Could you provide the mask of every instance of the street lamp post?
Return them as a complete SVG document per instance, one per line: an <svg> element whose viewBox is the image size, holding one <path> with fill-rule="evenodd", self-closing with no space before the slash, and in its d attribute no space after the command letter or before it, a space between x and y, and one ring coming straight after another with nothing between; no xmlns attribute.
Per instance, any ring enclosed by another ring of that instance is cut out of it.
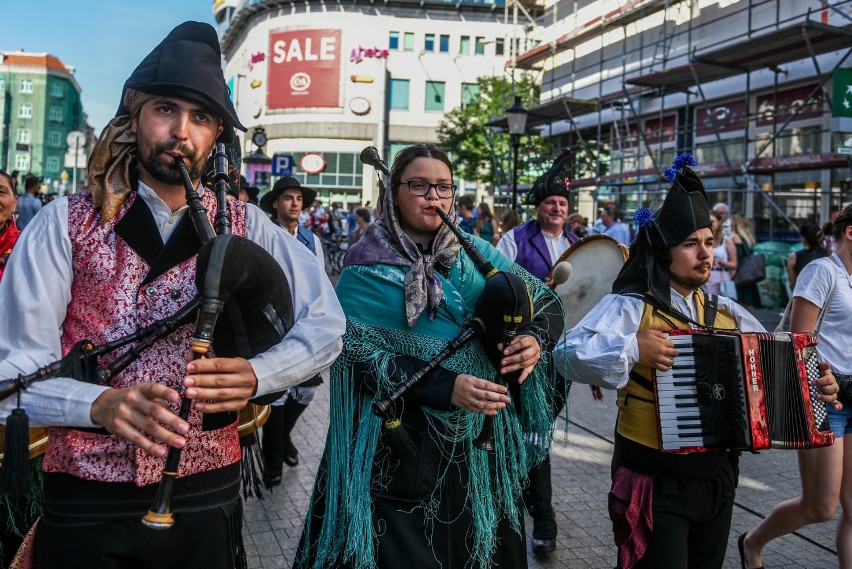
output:
<svg viewBox="0 0 852 569"><path fill-rule="evenodd" d="M513 174L512 197L512 210L518 210L517 197L517 185L519 156L520 138L525 132L528 115L528 110L523 107L520 96L515 96L514 102L506 111L507 120L510 137L510 141L513 151Z"/></svg>
<svg viewBox="0 0 852 569"><path fill-rule="evenodd" d="M256 148L251 154L242 159L242 163L246 165L246 175L247 181L263 190L267 189L269 182L270 168L272 159L263 153L263 148L267 141L264 129L260 127L256 127L252 136L252 141Z"/></svg>

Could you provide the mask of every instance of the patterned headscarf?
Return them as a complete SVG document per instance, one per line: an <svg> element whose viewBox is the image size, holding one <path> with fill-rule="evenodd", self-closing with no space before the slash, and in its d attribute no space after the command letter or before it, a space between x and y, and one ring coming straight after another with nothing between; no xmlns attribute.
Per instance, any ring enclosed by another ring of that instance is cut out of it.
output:
<svg viewBox="0 0 852 569"><path fill-rule="evenodd" d="M124 201L131 190L130 169L136 158L136 134L130 130L132 117L136 115L145 103L156 96L129 89L125 92L124 106L130 113L113 118L103 130L92 152L88 166L89 185L95 207L101 208L102 223L107 223L117 215Z"/></svg>
<svg viewBox="0 0 852 569"><path fill-rule="evenodd" d="M442 224L432 244L431 253L423 254L411 238L405 233L400 224L399 213L394 197L399 188L392 188L384 193L381 216L376 222L369 227L364 237L349 249L344 260L344 265L364 265L385 264L409 267L404 284L406 318L409 326L413 326L428 304L430 319L434 319L443 293L442 281L434 274L436 264L447 268L451 267L461 246L458 240L449 228ZM455 201L453 199L450 218L456 223L458 222L455 212Z"/></svg>

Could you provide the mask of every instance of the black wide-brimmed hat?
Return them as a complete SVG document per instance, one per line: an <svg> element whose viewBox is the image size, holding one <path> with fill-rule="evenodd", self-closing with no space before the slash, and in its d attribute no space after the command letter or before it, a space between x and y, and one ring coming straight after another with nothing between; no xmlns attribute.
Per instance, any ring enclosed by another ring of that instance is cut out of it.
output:
<svg viewBox="0 0 852 569"><path fill-rule="evenodd" d="M129 89L152 95L179 97L197 102L223 121L223 131L219 138L220 142L230 143L234 137L234 129L247 130L239 120L230 97L230 91L225 81L221 66L221 49L216 32L213 27L205 23L189 21L179 25L170 32L168 36L145 57L124 84L119 108L115 116L127 115L128 111L124 105L124 94Z"/></svg>
<svg viewBox="0 0 852 569"><path fill-rule="evenodd" d="M275 215L275 210L273 205L284 190L289 189L296 189L301 191L303 198L303 207L309 207L315 201L317 194L315 190L302 186L297 179L288 176L280 179L274 184L273 188L262 197L260 201L260 208L270 214Z"/></svg>
<svg viewBox="0 0 852 569"><path fill-rule="evenodd" d="M554 161L550 168L542 175L536 179L532 189L527 196L527 203L537 207L547 197L556 195L564 197L568 200L570 193L570 176L573 169L574 157L570 150L564 149Z"/></svg>
<svg viewBox="0 0 852 569"><path fill-rule="evenodd" d="M691 154L681 154L675 158L672 168L666 168L665 177L673 183L662 205L656 213L647 208L639 208L632 218L640 230L630 248L629 259L622 268L613 285L612 292L617 294L650 292L667 306L670 302L669 266L672 260L668 249L679 244L695 231L711 227L710 210L702 182L691 168L697 163Z"/></svg>

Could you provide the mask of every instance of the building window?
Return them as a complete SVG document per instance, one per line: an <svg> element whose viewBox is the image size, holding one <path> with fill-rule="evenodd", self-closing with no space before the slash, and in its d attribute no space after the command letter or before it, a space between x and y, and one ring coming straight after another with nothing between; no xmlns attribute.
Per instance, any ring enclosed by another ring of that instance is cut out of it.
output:
<svg viewBox="0 0 852 569"><path fill-rule="evenodd" d="M449 53L449 47L450 39L449 35L445 35L441 34L439 40L439 51L443 53Z"/></svg>
<svg viewBox="0 0 852 569"><path fill-rule="evenodd" d="M329 189L341 190L350 192L360 190L363 182L363 169L358 154L350 153L322 152L326 162L326 168L319 174L308 174L301 172L294 172L293 176L301 183L320 190L319 195L327 194ZM294 162L299 163L305 153L294 153ZM326 192L321 191L325 188Z"/></svg>
<svg viewBox="0 0 852 569"><path fill-rule="evenodd" d="M49 120L54 121L62 121L62 109L59 107L50 107L48 116Z"/></svg>
<svg viewBox="0 0 852 569"><path fill-rule="evenodd" d="M414 33L412 32L405 32L404 37L404 48L403 46L404 51L410 52L414 51L414 46L415 42Z"/></svg>
<svg viewBox="0 0 852 569"><path fill-rule="evenodd" d="M4 91L5 89L5 80L4 78L0 78L0 91Z"/></svg>
<svg viewBox="0 0 852 569"><path fill-rule="evenodd" d="M60 132L56 131L50 131L48 134L48 145L53 147L57 147L61 146L61 136Z"/></svg>
<svg viewBox="0 0 852 569"><path fill-rule="evenodd" d="M46 163L46 169L51 172L55 172L59 170L60 165L59 164L59 157L52 156L47 158Z"/></svg>
<svg viewBox="0 0 852 569"><path fill-rule="evenodd" d="M389 50L399 50L400 46L400 41L399 32L391 31L389 34Z"/></svg>
<svg viewBox="0 0 852 569"><path fill-rule="evenodd" d="M464 107L471 103L475 102L479 98L480 90L480 85L477 83L463 83L461 93L461 105Z"/></svg>
<svg viewBox="0 0 852 569"><path fill-rule="evenodd" d="M474 55L484 55L485 51L485 42L483 37L475 37L475 46Z"/></svg>
<svg viewBox="0 0 852 569"><path fill-rule="evenodd" d="M460 45L459 54L466 55L470 54L470 36L461 36L460 41Z"/></svg>
<svg viewBox="0 0 852 569"><path fill-rule="evenodd" d="M19 108L19 115L18 113L19 118L32 118L32 106L28 104L22 104Z"/></svg>
<svg viewBox="0 0 852 569"><path fill-rule="evenodd" d="M29 144L31 139L30 132L29 130L21 129L18 131L17 142L24 144Z"/></svg>
<svg viewBox="0 0 852 569"><path fill-rule="evenodd" d="M33 81L30 79L22 79L20 83L20 93L33 93Z"/></svg>
<svg viewBox="0 0 852 569"><path fill-rule="evenodd" d="M495 55L499 56L504 55L504 39L502 38L497 38L495 41Z"/></svg>
<svg viewBox="0 0 852 569"><path fill-rule="evenodd" d="M435 52L435 34L425 34L424 47L424 51L429 52Z"/></svg>
<svg viewBox="0 0 852 569"><path fill-rule="evenodd" d="M51 96L60 97L64 96L64 85L60 83L56 82L51 84Z"/></svg>
<svg viewBox="0 0 852 569"><path fill-rule="evenodd" d="M444 104L445 82L440 82L426 81L426 92L425 111L444 111Z"/></svg>
<svg viewBox="0 0 852 569"><path fill-rule="evenodd" d="M29 156L26 154L16 154L15 164L15 168L19 170L23 170L25 171L29 169Z"/></svg>
<svg viewBox="0 0 852 569"><path fill-rule="evenodd" d="M409 106L409 80L405 79L391 79L390 88L390 108L400 110L408 110Z"/></svg>

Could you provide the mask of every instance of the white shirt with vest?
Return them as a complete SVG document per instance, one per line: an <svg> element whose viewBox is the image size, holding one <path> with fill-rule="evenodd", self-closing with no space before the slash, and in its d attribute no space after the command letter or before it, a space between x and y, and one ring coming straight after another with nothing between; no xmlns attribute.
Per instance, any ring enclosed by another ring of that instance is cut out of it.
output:
<svg viewBox="0 0 852 569"><path fill-rule="evenodd" d="M60 198L45 207L16 245L0 285L0 380L13 378L22 373L28 373L62 357L60 338L73 282L72 261L67 198ZM331 365L342 348L341 337L345 330L345 317L327 275L315 256L293 237L277 228L259 208L249 205L246 214L246 236L268 251L282 267L290 286L294 307L294 326L280 343L249 361L258 380L257 396L276 392L300 383ZM91 404L107 387L87 383L68 378L56 378L32 384L21 396L21 406L26 409L32 425L56 426L95 427L90 416ZM185 205L174 213L152 189L139 182L138 197L146 203L165 243L189 208ZM18 405L15 396L0 403L0 422Z"/></svg>

